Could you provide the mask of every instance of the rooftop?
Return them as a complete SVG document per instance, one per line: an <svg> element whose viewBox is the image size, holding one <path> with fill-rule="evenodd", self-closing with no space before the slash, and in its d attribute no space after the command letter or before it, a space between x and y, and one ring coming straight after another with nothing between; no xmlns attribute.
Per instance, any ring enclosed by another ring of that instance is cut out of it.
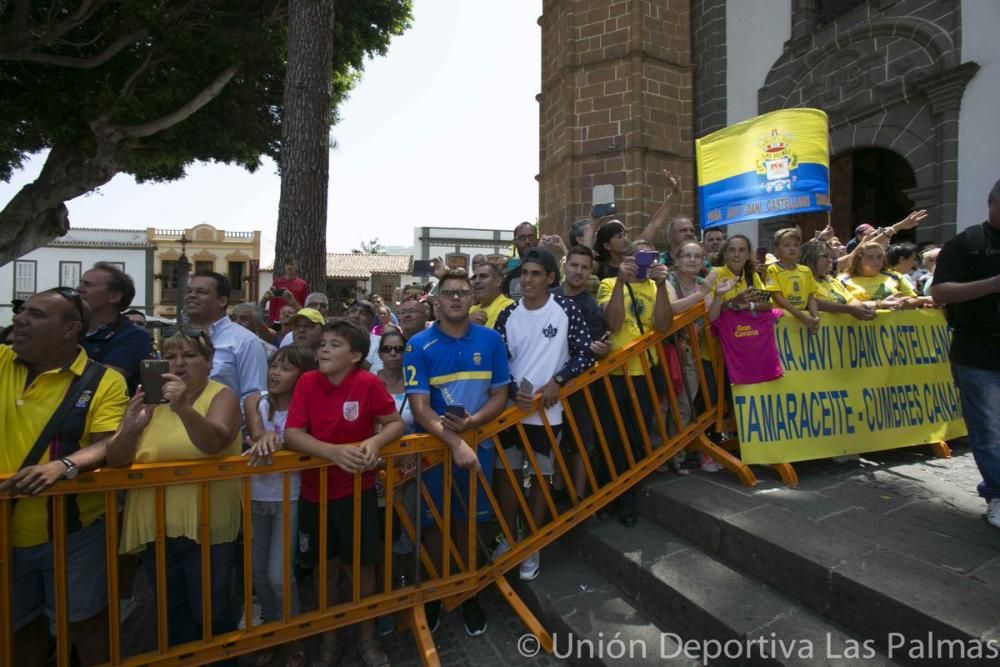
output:
<svg viewBox="0 0 1000 667"><path fill-rule="evenodd" d="M370 254L350 253L328 253L326 264L326 275L331 278L346 279L368 279L374 274L393 274L404 275L410 272L412 256L407 255Z"/></svg>

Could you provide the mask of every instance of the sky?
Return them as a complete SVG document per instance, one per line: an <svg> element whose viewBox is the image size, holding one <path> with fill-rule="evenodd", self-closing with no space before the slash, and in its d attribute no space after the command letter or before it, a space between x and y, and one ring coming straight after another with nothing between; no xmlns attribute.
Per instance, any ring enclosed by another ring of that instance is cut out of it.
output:
<svg viewBox="0 0 1000 667"><path fill-rule="evenodd" d="M367 62L361 82L340 109L341 121L331 132L337 146L331 151L327 249L344 253L375 237L384 245L412 246L414 226L512 228L518 221L536 219L538 208L538 105L535 97L540 90L540 0L511 0L504 2L471 2L464 0L414 0L412 29L393 40L386 56ZM67 203L73 227L140 229L148 227L178 229L206 223L229 231L263 231L262 266L272 262L280 184L275 163L268 161L254 173L221 164L192 163L185 178L168 184L137 184L131 176L120 174L99 190ZM8 183L0 183L0 206L5 205L17 190L37 177L45 155L33 157Z"/></svg>

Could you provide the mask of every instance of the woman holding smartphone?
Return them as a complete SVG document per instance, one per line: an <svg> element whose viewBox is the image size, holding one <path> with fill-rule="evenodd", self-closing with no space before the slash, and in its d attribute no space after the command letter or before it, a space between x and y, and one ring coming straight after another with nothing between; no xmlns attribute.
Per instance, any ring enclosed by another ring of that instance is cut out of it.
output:
<svg viewBox="0 0 1000 667"><path fill-rule="evenodd" d="M241 415L237 395L225 386L209 379L214 349L206 333L196 329L166 329L161 353L168 366L162 377L162 403L149 405L142 385L128 405L124 420L107 447L108 464L115 466L239 455L241 451ZM202 635L200 519L201 495L200 484L169 485L165 490L166 571L168 598L168 639L171 646L199 639ZM209 524L212 619L212 633L217 635L236 629L236 619L232 603L231 584L237 556L236 541L241 525L241 481L236 479L209 482L211 510ZM155 594L156 586L156 488L140 488L127 492L120 548L122 553L144 552L144 566Z"/></svg>

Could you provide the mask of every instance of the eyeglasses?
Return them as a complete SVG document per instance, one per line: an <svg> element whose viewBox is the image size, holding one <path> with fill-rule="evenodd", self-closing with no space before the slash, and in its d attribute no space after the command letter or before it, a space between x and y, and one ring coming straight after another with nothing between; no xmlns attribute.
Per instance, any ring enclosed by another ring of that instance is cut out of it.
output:
<svg viewBox="0 0 1000 667"><path fill-rule="evenodd" d="M519 234L513 238L519 241L530 241L531 239L538 238L534 234Z"/></svg>
<svg viewBox="0 0 1000 667"><path fill-rule="evenodd" d="M459 299L467 298L471 293L471 291L467 289L443 289L438 293L442 298Z"/></svg>
<svg viewBox="0 0 1000 667"><path fill-rule="evenodd" d="M399 354L403 353L405 346L401 345L387 345L379 347L379 353L394 353Z"/></svg>
<svg viewBox="0 0 1000 667"><path fill-rule="evenodd" d="M65 298L73 303L82 322L84 319L84 314L81 294L74 288L63 286L52 289L52 291Z"/></svg>

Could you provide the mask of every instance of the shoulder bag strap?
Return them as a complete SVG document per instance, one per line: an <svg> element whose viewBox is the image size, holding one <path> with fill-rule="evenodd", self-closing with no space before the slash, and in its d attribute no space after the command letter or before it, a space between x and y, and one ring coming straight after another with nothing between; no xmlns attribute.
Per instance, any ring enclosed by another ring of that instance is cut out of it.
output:
<svg viewBox="0 0 1000 667"><path fill-rule="evenodd" d="M103 365L88 360L84 373L74 380L62 401L42 431L28 454L23 461L19 469L23 469L37 464L56 433L83 392L89 388L93 390L99 383L106 369Z"/></svg>

